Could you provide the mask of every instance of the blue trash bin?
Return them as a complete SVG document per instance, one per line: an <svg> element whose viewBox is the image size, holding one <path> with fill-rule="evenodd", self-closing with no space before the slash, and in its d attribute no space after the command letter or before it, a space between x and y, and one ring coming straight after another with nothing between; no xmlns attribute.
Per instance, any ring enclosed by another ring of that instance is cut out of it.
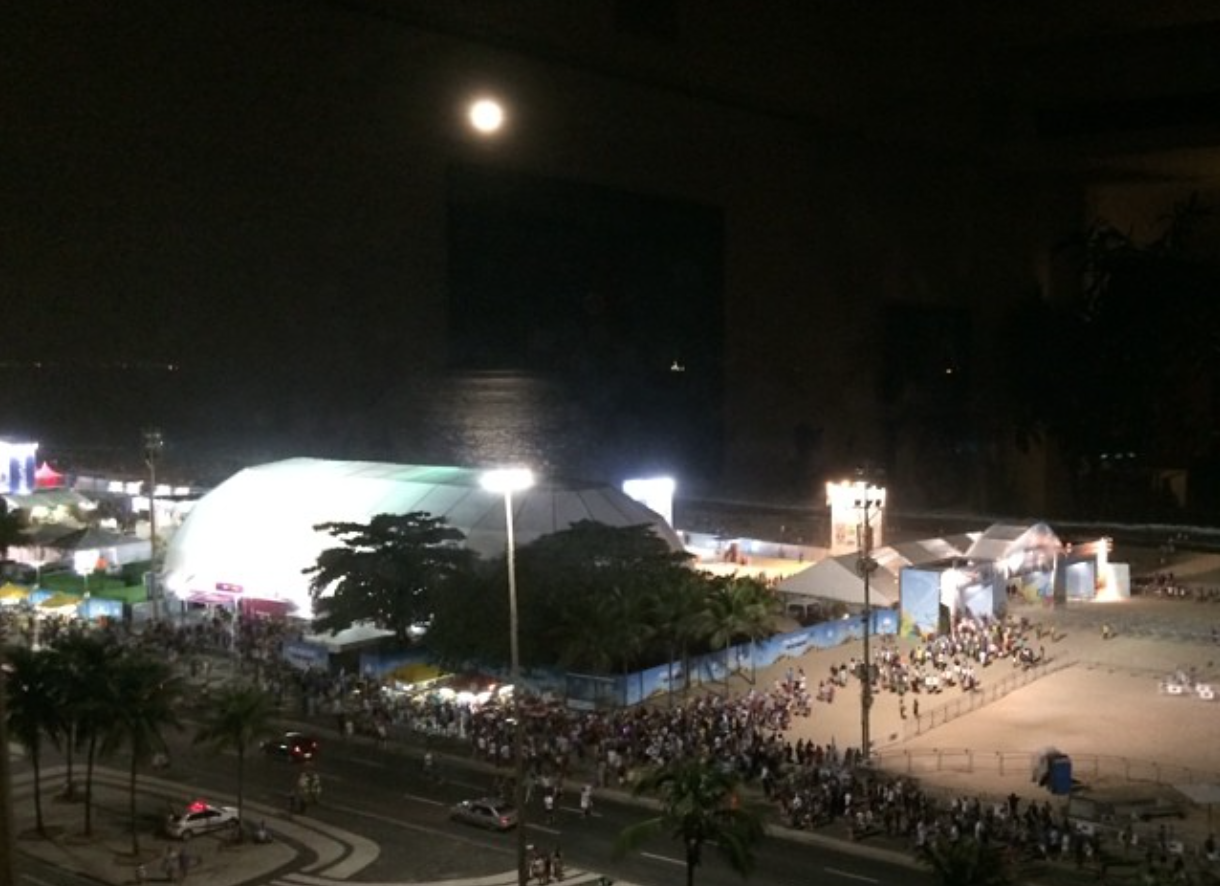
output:
<svg viewBox="0 0 1220 886"><path fill-rule="evenodd" d="M1049 770L1049 790L1054 795L1061 796L1070 794L1072 786L1072 766L1070 758L1066 754L1051 760Z"/></svg>

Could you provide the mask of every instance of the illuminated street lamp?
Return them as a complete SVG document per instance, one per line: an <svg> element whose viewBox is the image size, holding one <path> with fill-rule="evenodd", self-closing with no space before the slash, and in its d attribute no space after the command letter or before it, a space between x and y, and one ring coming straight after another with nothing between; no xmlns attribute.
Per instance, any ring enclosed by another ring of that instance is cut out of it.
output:
<svg viewBox="0 0 1220 886"><path fill-rule="evenodd" d="M514 804L518 817L516 835L518 886L527 886L529 875L526 856L525 766L524 751L524 720L521 708L521 690L518 614L516 585L514 527L512 503L513 493L529 489L534 483L532 472L527 469L503 469L489 471L483 474L481 482L484 489L503 496L505 508L506 552L510 614L510 668L513 698L514 736L513 758L514 762Z"/></svg>
<svg viewBox="0 0 1220 886"><path fill-rule="evenodd" d="M885 503L885 489L859 479L853 486L854 496L853 502L859 516L857 547L858 551L857 571L863 580L864 605L863 626L863 674L861 693L861 747L863 763L867 764L871 757L870 718L873 700L872 669L870 651L870 637L872 625L871 598L871 576L878 565L871 555L874 545L873 517L879 514Z"/></svg>

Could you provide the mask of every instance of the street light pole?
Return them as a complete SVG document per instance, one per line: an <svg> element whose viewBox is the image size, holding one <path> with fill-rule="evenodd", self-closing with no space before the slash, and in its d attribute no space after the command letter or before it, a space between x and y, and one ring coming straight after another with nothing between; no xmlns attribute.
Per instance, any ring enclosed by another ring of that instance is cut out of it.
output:
<svg viewBox="0 0 1220 886"><path fill-rule="evenodd" d="M157 570L157 526L155 497L156 499L156 470L157 462L164 445L163 433L157 428L150 428L143 431L145 459L149 472L149 496L150 558L150 573L148 590L153 602L153 612L154 620L158 620L160 615L160 589Z"/></svg>
<svg viewBox="0 0 1220 886"><path fill-rule="evenodd" d="M872 668L870 650L870 638L872 627L871 594L871 576L879 564L872 558L873 540L872 513L880 510L884 502L884 490L862 480L856 484L857 494L855 504L861 515L861 521L859 526L857 571L863 580L864 611L863 616L863 669L861 689L861 747L862 761L867 765L871 758L870 722L873 699Z"/></svg>
<svg viewBox="0 0 1220 886"><path fill-rule="evenodd" d="M519 629L515 561L515 547L512 496L514 491L522 491L533 486L532 472L524 469L506 469L486 472L481 480L484 489L504 495L506 544L510 624L510 677L512 685L514 728L513 736L514 786L514 805L518 817L516 831L516 848L518 875L518 886L527 886L529 878L527 862L525 791L524 722L521 703L522 695L519 644Z"/></svg>

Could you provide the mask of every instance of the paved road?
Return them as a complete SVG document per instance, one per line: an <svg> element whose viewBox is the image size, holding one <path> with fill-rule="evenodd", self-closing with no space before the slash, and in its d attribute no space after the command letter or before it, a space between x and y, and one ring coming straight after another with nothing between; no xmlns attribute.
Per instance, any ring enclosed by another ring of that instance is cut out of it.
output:
<svg viewBox="0 0 1220 886"><path fill-rule="evenodd" d="M229 849L212 837L197 838L187 850L201 859L200 871L190 874L191 883L221 886L243 882L275 883L279 886L324 886L346 880L384 884L452 881L492 886L512 874L515 851L514 835L486 833L450 822L446 809L455 800L487 791L491 775L450 762L441 785L424 780L415 759L363 743L345 744L337 738L326 742L318 768L324 780L323 802L303 816L288 817L282 799L295 774L291 764L259 758L248 761L244 800L247 820L263 817L277 837L276 846ZM638 853L616 860L611 849L620 830L649 811L603 795L592 820L582 820L572 801L561 803L554 824L530 823L529 839L543 847L561 845L571 869L609 873L617 882L666 886L682 876L683 862L671 839L661 838ZM914 886L932 881L903 855L799 833L793 841L773 840L764 845L754 882L782 886L803 886L811 880L832 884L909 882ZM188 745L185 735L175 744L172 768L141 780L140 806L144 848L155 859L171 843L152 836L165 809L201 796L218 803L231 803L236 789L236 758L226 755L216 758ZM114 858L126 841L122 831L126 810L125 773L103 766L97 773L97 799L99 830L106 833L100 849ZM22 840L21 850L39 849L42 855L23 859L20 869L25 886L80 886L80 879L56 868L45 844ZM698 880L702 886L738 885L741 880L710 851ZM18 819L27 830L32 808L30 771L18 761L16 777ZM94 870L95 882L135 882L134 865L112 876ZM79 830L79 824L65 818L64 804L49 801L64 834ZM63 768L54 759L48 762L48 785L62 784ZM75 849L97 855L98 843L82 844ZM65 812L74 818L82 814L78 804Z"/></svg>

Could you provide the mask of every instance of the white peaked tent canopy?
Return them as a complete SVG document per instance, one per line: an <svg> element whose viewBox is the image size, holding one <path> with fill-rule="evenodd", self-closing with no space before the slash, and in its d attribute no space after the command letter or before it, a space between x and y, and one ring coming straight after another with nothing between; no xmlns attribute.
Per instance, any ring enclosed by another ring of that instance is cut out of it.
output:
<svg viewBox="0 0 1220 886"><path fill-rule="evenodd" d="M1014 567L1013 572L1030 555L1041 555L1048 561L1061 551L1062 545L1060 540L1046 523L1037 522L1030 524L994 524L984 531L965 552L965 557L972 562L985 562L1008 563Z"/></svg>
<svg viewBox="0 0 1220 886"><path fill-rule="evenodd" d="M862 606L864 602L863 578L857 572L858 555L847 554L836 557L827 558L785 579L778 584L777 591L790 598L804 598L844 603L855 606ZM898 598L897 580L887 570L879 568L873 572L870 581L870 602L872 606L885 607L892 606Z"/></svg>
<svg viewBox="0 0 1220 886"><path fill-rule="evenodd" d="M338 544L330 535L313 530L315 525L331 522L367 523L376 514L422 512L441 518L466 536L465 546L484 556L499 556L506 546L504 497L481 488L481 470L297 458L244 469L199 500L168 546L164 571L166 589L184 599L221 590L255 598L285 601L296 616L309 617L312 608L304 569L313 565L321 551ZM657 514L610 485L567 484L540 478L533 488L512 495L515 542L518 547L587 519L616 527L646 524L676 552L684 548L678 536Z"/></svg>
<svg viewBox="0 0 1220 886"><path fill-rule="evenodd" d="M973 542L972 536L959 539L932 538L876 548L871 555L878 565L870 579L870 604L876 606L891 606L898 602L900 577L904 568L943 561L963 556L962 542ZM803 597L841 602L857 606L863 606L863 581L857 570L858 554L852 553L826 559L780 582L777 590L792 598Z"/></svg>

